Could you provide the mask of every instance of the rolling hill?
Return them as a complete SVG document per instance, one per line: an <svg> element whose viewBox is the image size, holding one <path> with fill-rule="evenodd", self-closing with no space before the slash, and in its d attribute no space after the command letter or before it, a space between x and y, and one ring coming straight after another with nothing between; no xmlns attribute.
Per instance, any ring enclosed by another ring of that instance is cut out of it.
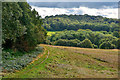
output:
<svg viewBox="0 0 120 80"><path fill-rule="evenodd" d="M118 74L118 66L117 68L118 62L117 64L118 58L118 50L116 49L108 49L110 50L102 49L95 49L83 48L71 47L57 46L47 45L41 44L40 46L44 47L44 53L38 56L38 58L34 59L34 61L26 67L20 71L18 71L15 73L11 73L4 76L5 78L9 77L10 78L117 78Z"/></svg>
<svg viewBox="0 0 120 80"><path fill-rule="evenodd" d="M118 19L106 18L107 17L97 16L91 16L86 14L84 15L60 15L50 16L46 16L44 20L43 27L49 31L62 31L66 29L68 30L72 30L85 29L89 29L93 31L115 31L119 30L119 28L118 23L119 23Z"/></svg>

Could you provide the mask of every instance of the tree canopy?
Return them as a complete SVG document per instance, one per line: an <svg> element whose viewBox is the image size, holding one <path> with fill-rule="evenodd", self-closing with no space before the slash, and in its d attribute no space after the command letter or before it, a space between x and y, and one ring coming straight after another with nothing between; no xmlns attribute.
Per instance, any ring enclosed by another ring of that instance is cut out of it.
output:
<svg viewBox="0 0 120 80"><path fill-rule="evenodd" d="M63 15L49 16L45 17L43 27L49 31L61 31L66 29L68 30L72 30L85 29L89 29L93 31L113 31L111 32L116 31L120 30L119 29L118 23L119 23L118 19L107 18L100 16L91 16L86 14L84 15Z"/></svg>
<svg viewBox="0 0 120 80"><path fill-rule="evenodd" d="M119 38L118 38L115 36L114 35L112 32L102 31L92 31L88 29L84 30L82 29L80 29L76 31L72 30L70 30L58 31L53 34L52 33L50 37L49 35L46 39L46 43L49 44L64 46L72 46L76 47L77 45L77 47L92 48L97 48L108 49L119 48L118 42L119 44Z"/></svg>
<svg viewBox="0 0 120 80"><path fill-rule="evenodd" d="M28 51L34 49L35 46L39 43L43 42L45 40L46 36L46 30L41 26L43 22L42 21L41 17L35 9L31 10L31 6L26 2L22 3L24 2L12 2L6 3L8 2L3 2L2 13L2 23L3 37L2 35L3 47L6 48L11 48L17 50L24 51Z"/></svg>

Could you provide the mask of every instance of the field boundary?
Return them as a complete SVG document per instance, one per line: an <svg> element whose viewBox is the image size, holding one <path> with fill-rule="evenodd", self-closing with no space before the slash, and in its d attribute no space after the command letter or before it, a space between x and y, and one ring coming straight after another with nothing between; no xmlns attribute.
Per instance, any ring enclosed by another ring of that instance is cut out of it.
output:
<svg viewBox="0 0 120 80"><path fill-rule="evenodd" d="M78 49L84 49L97 50L106 50L107 52L107 50L120 51L120 49L99 49L89 48L85 48L77 47L67 46L63 46L51 45L43 44L43 45L53 47L60 48L64 48L68 49L66 48Z"/></svg>

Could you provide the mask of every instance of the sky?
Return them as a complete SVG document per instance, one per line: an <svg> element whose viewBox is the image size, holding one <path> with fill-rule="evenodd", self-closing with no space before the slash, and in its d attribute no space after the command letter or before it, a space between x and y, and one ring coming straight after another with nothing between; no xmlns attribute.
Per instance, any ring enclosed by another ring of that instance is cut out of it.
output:
<svg viewBox="0 0 120 80"><path fill-rule="evenodd" d="M119 2L120 0L26 0L29 2Z"/></svg>
<svg viewBox="0 0 120 80"><path fill-rule="evenodd" d="M32 8L36 10L37 12L38 10L39 16L40 14L43 19L45 16L49 16L54 15L52 16L63 14L67 14L68 15L72 14L75 15L73 14L82 15L87 14L97 16L99 15L104 17L113 18L118 18L118 9L116 8L108 8L110 7L103 9L105 8L101 9L98 9L85 7L73 8L52 8L42 7L32 6Z"/></svg>
<svg viewBox="0 0 120 80"><path fill-rule="evenodd" d="M40 14L43 19L45 16L49 16L53 15L54 17L54 15L67 14L68 15L73 14L74 15L75 14L80 15L89 14L87 15L101 16L109 18L118 18L118 8L114 8L106 6L104 6L104 7L99 9L86 7L82 6L81 6L78 8L73 8L75 7L71 8L56 8L42 7L35 6L31 5L32 7L32 9L36 9L37 12L38 10L39 16ZM84 2L82 1L87 2L117 2L120 0L29 0L30 2L34 1L32 2L72 2L70 1L75 2Z"/></svg>

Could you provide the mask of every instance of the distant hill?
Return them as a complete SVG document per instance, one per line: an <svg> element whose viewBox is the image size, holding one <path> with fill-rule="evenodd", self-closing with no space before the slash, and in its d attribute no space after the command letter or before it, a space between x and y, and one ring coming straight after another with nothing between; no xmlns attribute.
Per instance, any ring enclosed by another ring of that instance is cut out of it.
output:
<svg viewBox="0 0 120 80"><path fill-rule="evenodd" d="M93 31L117 31L119 29L118 24L119 23L118 19L106 18L107 17L97 16L91 16L86 14L84 15L62 15L50 16L46 16L44 22L43 27L49 31L61 31L66 29L68 30L72 30L85 29L89 29Z"/></svg>

